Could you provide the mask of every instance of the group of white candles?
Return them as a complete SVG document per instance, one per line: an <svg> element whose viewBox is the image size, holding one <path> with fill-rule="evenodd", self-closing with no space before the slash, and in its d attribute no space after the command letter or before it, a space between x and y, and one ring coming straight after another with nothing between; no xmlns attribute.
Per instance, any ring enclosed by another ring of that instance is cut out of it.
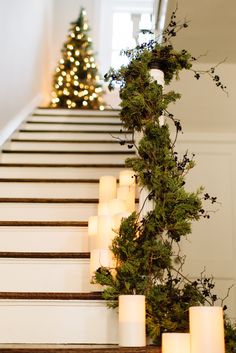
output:
<svg viewBox="0 0 236 353"><path fill-rule="evenodd" d="M115 176L102 176L99 180L99 194L98 215L89 217L88 226L88 231L90 246L90 276L93 277L94 273L98 268L103 267L113 268L114 266L112 252L110 251L110 247L115 236L119 229L122 218L128 217L135 209L135 188L136 190L134 172L127 169L120 172L119 175L119 185Z"/></svg>
<svg viewBox="0 0 236 353"><path fill-rule="evenodd" d="M197 306L189 308L190 333L162 333L162 353L225 353L223 312L222 307L212 306ZM145 329L146 323L145 296L141 295L121 295L119 298L119 346L146 346L146 334Z"/></svg>
<svg viewBox="0 0 236 353"><path fill-rule="evenodd" d="M110 247L115 236L119 229L122 218L128 217L135 209L135 197L136 189L134 172L131 170L122 170L119 175L119 185L115 176L102 176L99 181L99 194L98 215L89 217L88 231L90 242L90 274L92 278L96 270L101 267L114 268L114 261ZM190 333L163 333L162 338L162 353L225 353L223 311L221 307L203 306L198 306L189 308L190 328ZM146 346L146 321L145 296L141 295L119 295L119 346L135 347ZM144 188L143 192L146 199L148 192ZM151 209L149 204L145 213ZM100 290L99 286L93 289Z"/></svg>

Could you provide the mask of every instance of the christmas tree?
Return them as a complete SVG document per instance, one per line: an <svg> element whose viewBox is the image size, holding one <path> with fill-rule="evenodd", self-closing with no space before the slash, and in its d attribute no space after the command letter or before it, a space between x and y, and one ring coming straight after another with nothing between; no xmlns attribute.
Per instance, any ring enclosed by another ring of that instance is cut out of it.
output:
<svg viewBox="0 0 236 353"><path fill-rule="evenodd" d="M71 28L70 28L67 40L64 44L62 50L62 56L56 68L53 83L53 87L51 103L51 107L55 108L94 109L98 109L103 110L104 108L102 97L103 90L101 86L96 63L93 55L91 39L88 35L89 28L85 10L82 8L77 21L71 23Z"/></svg>

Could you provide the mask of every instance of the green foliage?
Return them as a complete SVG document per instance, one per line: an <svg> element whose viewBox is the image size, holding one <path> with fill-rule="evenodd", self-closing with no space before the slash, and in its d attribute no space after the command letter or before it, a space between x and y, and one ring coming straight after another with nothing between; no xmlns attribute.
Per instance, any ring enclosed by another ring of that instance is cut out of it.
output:
<svg viewBox="0 0 236 353"><path fill-rule="evenodd" d="M156 66L163 71L166 85L170 83L173 78L178 78L180 71L184 69L191 70L193 57L185 50L175 51L170 43L159 43L152 41L125 52L130 60L129 64L117 71L111 69L106 76L111 90L116 82L120 83L121 111L121 119L125 128L134 132L141 132L142 137L137 147L137 156L126 160L126 165L134 170L139 187L144 188L149 191L148 200L153 201L153 209L142 218L136 211L122 222L118 233L113 241L111 249L117 262L115 268L100 268L95 274L95 281L105 286L103 294L110 307L116 307L119 294L142 294L146 295L147 315L147 332L156 344L160 345L162 332L187 332L189 328L188 310L190 306L209 304L213 306L218 298L212 291L214 287L213 280L202 275L195 281L191 281L184 275L182 270L184 259L178 250L181 239L191 233L191 227L192 221L198 221L201 217L209 218L209 214L202 208L202 199L215 203L217 199L204 192L202 186L194 192L190 192L185 189L185 176L194 166L193 156L189 157L187 153L180 157L175 150L175 142L171 138L168 124L160 125L159 118L164 114L169 121L174 123L176 130L176 138L181 128L181 124L168 110L168 105L180 98L179 94L172 91L164 93L162 86L152 79L149 69ZM236 352L236 330L227 320L226 325L226 335L227 353ZM174 36L175 30L175 21L173 16L171 28L165 32L166 37Z"/></svg>

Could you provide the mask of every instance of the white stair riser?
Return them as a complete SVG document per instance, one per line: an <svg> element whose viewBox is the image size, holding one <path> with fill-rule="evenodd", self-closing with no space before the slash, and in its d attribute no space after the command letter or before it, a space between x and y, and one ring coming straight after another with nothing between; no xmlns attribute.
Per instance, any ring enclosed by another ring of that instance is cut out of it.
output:
<svg viewBox="0 0 236 353"><path fill-rule="evenodd" d="M68 343L101 344L118 344L118 320L116 311L107 308L104 302L98 301L67 301L69 302L61 301L26 301L14 300L10 301L0 300L0 317L4 318L0 323L0 343Z"/></svg>
<svg viewBox="0 0 236 353"><path fill-rule="evenodd" d="M49 203L51 204L43 203L0 203L0 220L7 221L59 221L86 221L91 216L97 214L97 204L63 204Z"/></svg>
<svg viewBox="0 0 236 353"><path fill-rule="evenodd" d="M34 113L37 114L41 114L45 115L46 114L50 115L67 116L71 116L78 115L82 117L86 117L91 115L94 116L98 117L109 116L117 116L119 115L119 111L115 110L106 110L102 111L96 110L79 110L75 109L71 110L65 109L39 109L41 108L34 110Z"/></svg>
<svg viewBox="0 0 236 353"><path fill-rule="evenodd" d="M67 143L39 142L23 142L17 141L19 142L12 142L4 146L12 150L30 150L61 151L98 151L96 150L103 151L128 151L128 147L121 145L118 142L116 143Z"/></svg>
<svg viewBox="0 0 236 353"><path fill-rule="evenodd" d="M88 252L89 250L87 227L77 227L49 226L5 226L0 228L0 237L1 251L6 252Z"/></svg>
<svg viewBox="0 0 236 353"><path fill-rule="evenodd" d="M13 259L0 259L0 291L11 292L90 292L94 286L89 283L89 259L20 259Z"/></svg>
<svg viewBox="0 0 236 353"><path fill-rule="evenodd" d="M0 197L34 197L45 198L49 197L66 198L98 198L98 183L42 183L38 183L28 182L30 183L22 182L23 183L13 182L10 183L6 182L0 183Z"/></svg>
<svg viewBox="0 0 236 353"><path fill-rule="evenodd" d="M122 170L125 168L104 168L100 167L92 168L77 168L65 167L61 168L53 167L3 167L2 168L0 164L0 174L2 178L8 178L6 177L17 178L60 178L78 179L87 178L96 179L104 175L112 175L116 177L119 175L120 170Z"/></svg>
<svg viewBox="0 0 236 353"><path fill-rule="evenodd" d="M17 132L15 133L14 133L13 137L17 138L26 139L40 139L38 140L47 139L55 139L62 140L60 139L71 140L97 140L101 141L106 140L115 140L115 138L126 139L130 140L132 138L131 134L123 134L125 133L120 134L119 132L112 133L112 134L108 132L92 133L79 133L67 132L69 133L57 132Z"/></svg>
<svg viewBox="0 0 236 353"><path fill-rule="evenodd" d="M1 163L38 163L36 164L44 163L48 163L55 164L59 163L72 164L81 164L79 163L88 164L94 164L94 163L98 164L109 163L113 164L120 163L124 163L126 158L133 156L129 154L122 155L124 154L111 155L109 154L48 154L42 154L38 153L34 154L26 153L2 153L1 158Z"/></svg>
<svg viewBox="0 0 236 353"><path fill-rule="evenodd" d="M56 122L61 123L65 122L76 123L121 123L121 122L119 117L101 117L93 117L87 116L88 117L79 116L81 117L70 116L72 117L64 116L58 116L54 117L49 115L47 116L29 116L27 121L42 122Z"/></svg>
<svg viewBox="0 0 236 353"><path fill-rule="evenodd" d="M93 130L105 132L106 131L120 131L122 127L122 125L99 125L95 124L91 125L81 125L63 124L57 123L59 124L39 124L35 123L31 124L30 123L26 123L21 125L21 129L32 130L44 130L49 131L47 130L54 131L52 130L71 131L80 131L78 130L85 131L95 131Z"/></svg>

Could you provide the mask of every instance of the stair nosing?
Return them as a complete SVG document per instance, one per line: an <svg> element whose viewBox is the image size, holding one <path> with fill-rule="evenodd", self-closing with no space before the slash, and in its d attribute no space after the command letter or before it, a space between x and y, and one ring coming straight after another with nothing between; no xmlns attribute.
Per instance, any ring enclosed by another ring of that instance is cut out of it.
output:
<svg viewBox="0 0 236 353"><path fill-rule="evenodd" d="M88 222L86 221L0 221L0 227L47 227L88 227Z"/></svg>
<svg viewBox="0 0 236 353"><path fill-rule="evenodd" d="M103 144L101 143L108 144L120 144L120 141L116 140L112 139L114 140L62 140L56 139L58 140L50 139L23 139L13 138L9 141L14 142L22 142L41 143L46 143L44 142L51 143L70 143L75 144L73 143L82 144L88 144L92 143ZM133 141L131 140L125 140L126 143L133 143Z"/></svg>
<svg viewBox="0 0 236 353"><path fill-rule="evenodd" d="M133 132L131 131L127 131L121 130L123 131L117 130L100 130L102 131L96 130L36 130L24 129L20 129L16 131L17 133L17 131L21 133L83 133L81 134L86 133L93 134L106 133L111 135L112 134L130 134Z"/></svg>
<svg viewBox="0 0 236 353"><path fill-rule="evenodd" d="M58 292L0 292L0 300L3 299L14 299L39 300L103 300L100 292L92 293L94 292L88 293Z"/></svg>
<svg viewBox="0 0 236 353"><path fill-rule="evenodd" d="M87 164L82 163L80 164L73 164L57 163L53 164L47 163L4 163L0 162L0 167L43 167L69 168L125 168L125 164L93 164L95 163Z"/></svg>
<svg viewBox="0 0 236 353"><path fill-rule="evenodd" d="M27 259L89 259L90 257L90 252L17 252L3 251L5 252L0 251L0 259L3 258Z"/></svg>
<svg viewBox="0 0 236 353"><path fill-rule="evenodd" d="M131 154L131 155L135 154L135 151L67 151L61 150L63 151L57 150L59 151L53 150L46 150L48 151L42 150L17 150L11 149L13 150L6 149L2 149L2 153L11 154L57 154L64 155L62 154L71 155L77 155L75 154L82 155L108 155L122 155Z"/></svg>
<svg viewBox="0 0 236 353"><path fill-rule="evenodd" d="M56 125L80 125L97 126L122 126L122 123L120 122L61 122L51 121L53 122L47 121L34 121L28 120L23 123L28 124L40 124L51 125L49 124Z"/></svg>
<svg viewBox="0 0 236 353"><path fill-rule="evenodd" d="M91 183L95 184L99 183L99 179L56 179L50 178L52 179L46 178L47 179L39 178L0 178L0 183L8 182L11 183Z"/></svg>
<svg viewBox="0 0 236 353"><path fill-rule="evenodd" d="M0 203L54 203L59 204L57 203L70 204L98 204L99 200L96 198L95 200L94 198L88 199L82 198L80 199L66 198L20 198L21 197L16 198L12 198L0 197Z"/></svg>
<svg viewBox="0 0 236 353"><path fill-rule="evenodd" d="M58 347L52 347L50 348L48 344L46 349L42 347L40 348L31 347L23 348L24 347L18 348L6 348L5 344L3 349L1 347L1 353L100 353L157 353L161 353L161 348L157 346L133 347L121 347L117 345L113 345L106 344L101 347L98 345L87 345L79 344L81 345L76 344L72 347L66 347L66 343L62 346L58 345Z"/></svg>

